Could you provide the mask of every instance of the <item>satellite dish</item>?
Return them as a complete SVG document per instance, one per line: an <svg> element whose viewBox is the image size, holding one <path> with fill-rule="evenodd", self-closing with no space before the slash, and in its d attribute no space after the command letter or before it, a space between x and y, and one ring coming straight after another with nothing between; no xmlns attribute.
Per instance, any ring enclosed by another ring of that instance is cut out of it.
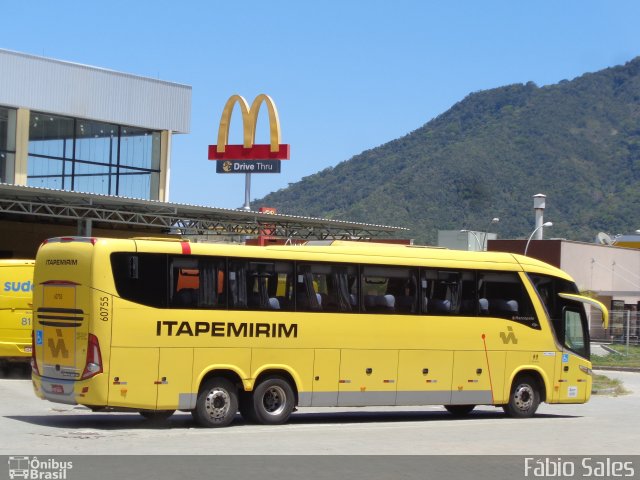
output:
<svg viewBox="0 0 640 480"><path fill-rule="evenodd" d="M596 237L596 243L604 245L612 245L612 242L613 243L611 238L607 233L603 232L599 232Z"/></svg>

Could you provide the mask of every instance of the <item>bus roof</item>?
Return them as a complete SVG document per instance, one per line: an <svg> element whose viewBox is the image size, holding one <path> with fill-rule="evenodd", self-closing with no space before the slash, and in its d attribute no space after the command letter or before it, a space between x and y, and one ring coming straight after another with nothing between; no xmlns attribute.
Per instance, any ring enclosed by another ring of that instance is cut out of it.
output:
<svg viewBox="0 0 640 480"><path fill-rule="evenodd" d="M35 262L35 260L31 259L0 259L0 267L5 267L28 266L33 266Z"/></svg>
<svg viewBox="0 0 640 480"><path fill-rule="evenodd" d="M92 238L91 243L99 248L104 248L108 251L129 251L181 254L233 256L248 258L263 258L287 260L304 260L321 262L332 261L348 263L359 263L386 264L412 266L434 266L440 268L465 268L495 270L522 271L556 276L574 281L569 275L558 268L533 258L505 252L480 252L457 250L436 247L351 241L337 241L325 242L321 245L315 244L257 246L223 243L194 243L186 241L168 242L164 239L143 238L129 239L101 238ZM82 242L86 244L87 237L65 237L64 243ZM49 243L55 243L57 239L50 239Z"/></svg>

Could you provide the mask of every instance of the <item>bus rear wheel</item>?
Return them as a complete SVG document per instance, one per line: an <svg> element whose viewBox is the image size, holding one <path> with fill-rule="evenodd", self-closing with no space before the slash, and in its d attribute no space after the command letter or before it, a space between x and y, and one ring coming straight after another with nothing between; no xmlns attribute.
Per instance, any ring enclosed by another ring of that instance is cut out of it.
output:
<svg viewBox="0 0 640 480"><path fill-rule="evenodd" d="M520 375L514 380L509 397L509 403L503 406L505 413L510 416L516 418L528 418L534 415L540 403L540 387L538 382L532 375Z"/></svg>
<svg viewBox="0 0 640 480"><path fill-rule="evenodd" d="M226 379L217 377L206 381L202 386L198 395L195 409L192 413L197 423L204 427L221 427L228 426L233 420L238 409L238 395L237 390L233 383Z"/></svg>
<svg viewBox="0 0 640 480"><path fill-rule="evenodd" d="M293 389L287 379L277 376L267 378L258 384L253 393L253 413L255 416L255 420L262 424L275 425L286 423L295 407L295 395Z"/></svg>
<svg viewBox="0 0 640 480"><path fill-rule="evenodd" d="M445 405L444 407L448 412L457 417L462 417L468 415L475 407L475 405Z"/></svg>

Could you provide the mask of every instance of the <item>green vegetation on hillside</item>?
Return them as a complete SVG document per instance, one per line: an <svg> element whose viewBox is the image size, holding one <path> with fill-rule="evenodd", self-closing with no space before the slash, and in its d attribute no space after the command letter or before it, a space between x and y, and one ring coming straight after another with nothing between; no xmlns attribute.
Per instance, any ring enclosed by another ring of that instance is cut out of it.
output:
<svg viewBox="0 0 640 480"><path fill-rule="evenodd" d="M444 113L408 135L362 153L254 202L252 207L271 206L285 213L409 227L411 237L422 243L435 243L438 229L485 229L491 218L500 216L501 222L492 229L502 238L525 238L533 229L532 195L543 192L548 198L545 218L554 222L551 236L590 241L598 231L623 233L640 225L640 189L636 187L640 176L640 61L640 56L625 65L607 69L541 88L532 83L512 85L471 94Z"/></svg>

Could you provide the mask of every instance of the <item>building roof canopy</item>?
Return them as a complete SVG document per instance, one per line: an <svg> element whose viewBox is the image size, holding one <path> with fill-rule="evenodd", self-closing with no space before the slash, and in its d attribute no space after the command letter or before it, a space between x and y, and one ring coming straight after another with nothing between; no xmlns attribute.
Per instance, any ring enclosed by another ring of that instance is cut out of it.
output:
<svg viewBox="0 0 640 480"><path fill-rule="evenodd" d="M407 228L289 215L261 213L260 212L199 206L67 191L4 184L0 184L0 215L10 217L50 218L65 221L85 221L90 220L96 224L113 224L157 229L161 232L188 235L261 235L268 231L268 235L281 238L336 239L388 237L399 231L408 232Z"/></svg>
<svg viewBox="0 0 640 480"><path fill-rule="evenodd" d="M190 129L191 103L192 90L190 86L74 63L62 61L0 49L0 105L22 108L49 113L89 119L156 130L168 130L179 133L188 133Z"/></svg>

